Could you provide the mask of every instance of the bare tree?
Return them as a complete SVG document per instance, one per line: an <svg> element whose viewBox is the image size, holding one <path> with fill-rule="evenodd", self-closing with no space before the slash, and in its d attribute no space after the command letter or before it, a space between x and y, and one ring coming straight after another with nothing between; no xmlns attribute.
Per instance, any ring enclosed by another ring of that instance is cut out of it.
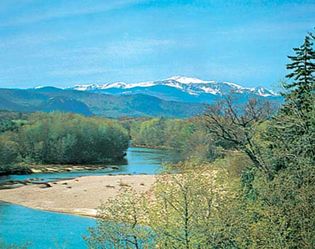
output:
<svg viewBox="0 0 315 249"><path fill-rule="evenodd" d="M210 133L215 135L218 138L233 144L234 147L246 153L256 167L268 173L268 168L263 159L260 148L253 140L257 127L271 116L272 110L270 103L265 101L260 103L257 99L251 99L245 104L235 105L231 97L226 97L224 100L212 106L209 106L203 117L207 128Z"/></svg>

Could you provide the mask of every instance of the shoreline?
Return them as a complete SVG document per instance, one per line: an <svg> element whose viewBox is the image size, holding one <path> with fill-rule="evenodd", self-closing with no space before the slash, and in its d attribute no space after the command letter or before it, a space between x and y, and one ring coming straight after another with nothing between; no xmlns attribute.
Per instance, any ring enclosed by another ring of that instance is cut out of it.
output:
<svg viewBox="0 0 315 249"><path fill-rule="evenodd" d="M58 163L54 164L33 164L17 163L9 166L7 172L1 170L1 165L0 168L0 176L19 175L27 175L39 173L58 173L78 171L89 171L106 169L111 170L116 170L122 164L126 163L126 154L124 157L118 160L112 161L108 161L100 163L73 164L62 164ZM132 145L127 149L134 148L152 149L163 150L168 150L172 149L167 147L136 145Z"/></svg>
<svg viewBox="0 0 315 249"><path fill-rule="evenodd" d="M156 176L154 175L104 175L102 176L84 176L68 180L63 180L52 182L48 186L44 184L32 185L28 185L12 189L4 189L0 190L0 201L1 201L39 210L63 213L96 218L97 214L97 208L103 203L115 197L126 188L132 188L139 193L143 193L149 191L155 182Z"/></svg>
<svg viewBox="0 0 315 249"><path fill-rule="evenodd" d="M132 147L137 148L151 149L162 150L172 150L172 149L171 147L163 146L149 146L141 145L133 144Z"/></svg>
<svg viewBox="0 0 315 249"><path fill-rule="evenodd" d="M87 212L73 211L73 210L71 211L55 209L47 209L49 208L44 209L39 207L33 207L27 206L23 204L19 204L12 202L0 200L0 204L3 203L11 205L15 205L20 206L26 208L32 209L40 211L57 213L69 215L73 215L82 217L87 218L91 218L96 219L97 217L96 209L91 209L90 211L92 212Z"/></svg>
<svg viewBox="0 0 315 249"><path fill-rule="evenodd" d="M64 172L81 171L89 171L103 169L110 169L117 168L113 166L115 165L94 164L79 165L65 164L64 165L60 164L49 164L45 165L44 164L40 165L31 165L29 166L33 174L36 173L60 173Z"/></svg>
<svg viewBox="0 0 315 249"><path fill-rule="evenodd" d="M113 170L118 169L118 166L125 162L125 160L121 160L114 163L109 163L87 164L34 164L26 165L22 164L20 165L18 164L10 166L9 169L12 170L7 172L9 173L1 173L0 176L7 176L15 174L16 175L27 175L39 173L58 173L78 171L89 171L106 169Z"/></svg>
<svg viewBox="0 0 315 249"><path fill-rule="evenodd" d="M26 175L40 173L57 173L77 171L88 171L106 169L113 169L113 170L117 169L119 165L124 165L127 161L126 157L128 148L121 157L117 158L110 159L98 162L90 162L75 164L77 163L49 163L45 164L41 163L33 163L17 162L12 164L6 165L0 165L0 176L19 175Z"/></svg>

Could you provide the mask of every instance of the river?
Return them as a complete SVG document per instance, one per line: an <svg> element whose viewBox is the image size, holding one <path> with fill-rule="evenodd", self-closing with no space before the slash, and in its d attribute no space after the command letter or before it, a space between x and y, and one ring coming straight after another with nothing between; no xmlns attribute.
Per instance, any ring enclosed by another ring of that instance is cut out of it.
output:
<svg viewBox="0 0 315 249"><path fill-rule="evenodd" d="M29 243L29 249L51 249L60 248L79 249L87 248L82 236L87 234L87 228L95 225L95 219L71 215L36 210L6 203L0 203L0 238L6 243L16 243L18 244ZM162 163L171 160L172 155L164 150L140 148L129 148L126 157L127 161L124 165L119 165L117 169L111 171L107 170L87 171L58 173L23 175L13 175L1 178L0 181L11 180L24 180L32 178L39 178L45 181L52 181L58 179L70 178L88 175L121 174L156 174L162 170Z"/></svg>

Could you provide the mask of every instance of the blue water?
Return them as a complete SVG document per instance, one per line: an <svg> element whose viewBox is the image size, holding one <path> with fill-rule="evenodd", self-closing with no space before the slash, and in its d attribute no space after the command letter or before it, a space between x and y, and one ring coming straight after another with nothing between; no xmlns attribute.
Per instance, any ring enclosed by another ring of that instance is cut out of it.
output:
<svg viewBox="0 0 315 249"><path fill-rule="evenodd" d="M16 205L8 204L0 202L0 238L7 244L17 244L21 245L26 243L30 243L28 248L33 249L50 249L60 248L79 249L87 248L82 236L88 234L87 228L95 225L96 221L95 219L57 213L36 210Z"/></svg>
<svg viewBox="0 0 315 249"><path fill-rule="evenodd" d="M58 179L73 178L82 176L93 175L118 174L155 174L161 172L161 164L164 162L170 161L172 157L171 153L164 150L143 148L136 148L132 147L127 150L126 163L119 165L113 165L114 167L118 167L118 169L104 169L92 171L63 172L61 173L39 173L27 175L20 175L0 176L0 182L4 182L10 180L25 180L32 179L36 178L46 182L51 181Z"/></svg>
<svg viewBox="0 0 315 249"><path fill-rule="evenodd" d="M71 215L36 210L6 203L0 203L0 239L7 243L21 244L29 242L30 244L28 248L33 249L53 249L57 248L78 249L87 248L82 236L87 234L88 227L94 226L96 222L94 219ZM20 175L15 175L3 177L0 181L13 180L24 180L32 178L40 178L46 181L51 181L57 179L77 177L87 175L122 174L155 174L162 170L161 164L171 160L172 155L166 151L162 150L138 148L129 148L127 152L127 164L119 165L119 169L111 171L105 170L42 174Z"/></svg>

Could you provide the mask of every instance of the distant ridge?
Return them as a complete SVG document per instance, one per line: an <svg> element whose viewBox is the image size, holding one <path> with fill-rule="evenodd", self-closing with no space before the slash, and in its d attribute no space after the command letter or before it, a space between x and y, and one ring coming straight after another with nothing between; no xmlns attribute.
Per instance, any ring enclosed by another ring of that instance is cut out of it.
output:
<svg viewBox="0 0 315 249"><path fill-rule="evenodd" d="M148 92L158 86L163 86L167 88L175 88L187 94L197 97L203 95L225 95L233 93L254 95L262 97L275 97L279 95L274 92L263 87L249 88L233 83L229 82L217 82L213 80L202 80L197 78L180 76L173 76L164 80L153 81L134 83L116 82L112 83L98 84L79 84L69 88L74 90L85 91L106 93L115 94L129 94L138 93L142 90Z"/></svg>
<svg viewBox="0 0 315 249"><path fill-rule="evenodd" d="M85 115L97 115L116 118L126 116L136 117L151 116L179 117L180 118L191 117L200 114L204 111L207 104L212 104L220 100L225 96L232 95L238 103L244 103L253 97L265 101L270 101L280 105L283 100L281 96L263 87L247 88L231 82L219 82L203 80L197 78L178 76L174 76L164 80L135 83L130 84L122 82L99 84L85 84L63 89L49 86L42 86L30 89L0 89L0 109L15 111L28 112L41 111L48 112L55 111L79 113Z"/></svg>
<svg viewBox="0 0 315 249"><path fill-rule="evenodd" d="M127 116L132 117L140 117L159 116L185 118L197 115L203 112L205 105L198 103L189 103L165 100L152 96L144 94L137 94L117 96L115 95L94 93L90 92L56 88L52 87L42 87L34 89L0 89L0 110L6 110L22 112L34 112L38 111L47 112L57 111L64 112L77 113L85 115L95 115L115 118Z"/></svg>

